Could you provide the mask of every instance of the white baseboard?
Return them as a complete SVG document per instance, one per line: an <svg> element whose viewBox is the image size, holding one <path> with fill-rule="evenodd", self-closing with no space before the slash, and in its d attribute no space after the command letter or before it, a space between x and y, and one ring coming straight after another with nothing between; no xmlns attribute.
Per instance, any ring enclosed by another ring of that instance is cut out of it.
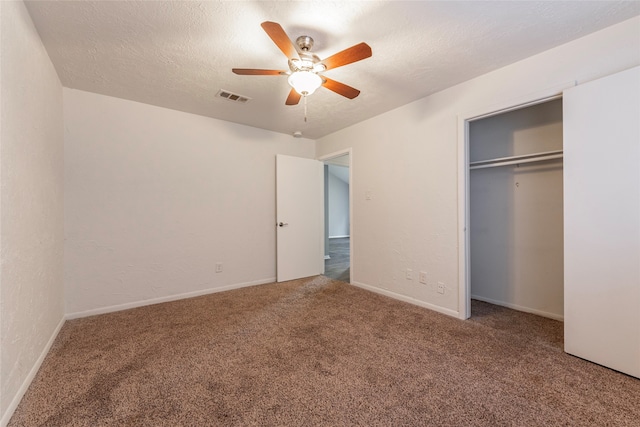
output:
<svg viewBox="0 0 640 427"><path fill-rule="evenodd" d="M150 305L179 300L189 298L236 289L275 282L277 278L273 277L254 281L201 290L179 294L122 304L88 310L79 312L69 313L65 316L68 320L119 311Z"/></svg>
<svg viewBox="0 0 640 427"><path fill-rule="evenodd" d="M547 312L518 305L506 302L500 301L495 300L471 294L471 298L474 299L492 304L501 306L516 310L533 314L553 319L554 320L563 321L564 319L563 315Z"/></svg>
<svg viewBox="0 0 640 427"><path fill-rule="evenodd" d="M348 238L351 236L349 235L339 235L335 236L331 236L327 237L330 239L341 238Z"/></svg>
<svg viewBox="0 0 640 427"><path fill-rule="evenodd" d="M34 379L42 364L52 345L66 320L66 316L64 315L55 329L29 373L25 379L0 420L0 427L6 427L24 395Z"/></svg>
<svg viewBox="0 0 640 427"><path fill-rule="evenodd" d="M394 299L406 302L425 308L447 315L452 317L459 318L459 314L458 311L452 310L429 303L404 295L369 285L363 283L352 281L351 284L358 287L369 291L387 296Z"/></svg>

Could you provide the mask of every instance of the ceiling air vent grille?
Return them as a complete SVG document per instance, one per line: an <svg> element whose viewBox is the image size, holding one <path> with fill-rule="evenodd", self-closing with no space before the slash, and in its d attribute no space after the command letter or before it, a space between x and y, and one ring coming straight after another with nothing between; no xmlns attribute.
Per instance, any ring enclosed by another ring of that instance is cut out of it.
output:
<svg viewBox="0 0 640 427"><path fill-rule="evenodd" d="M249 101L251 98L241 95L222 89L221 88L215 96L220 97L226 99L230 101L241 103L245 103Z"/></svg>

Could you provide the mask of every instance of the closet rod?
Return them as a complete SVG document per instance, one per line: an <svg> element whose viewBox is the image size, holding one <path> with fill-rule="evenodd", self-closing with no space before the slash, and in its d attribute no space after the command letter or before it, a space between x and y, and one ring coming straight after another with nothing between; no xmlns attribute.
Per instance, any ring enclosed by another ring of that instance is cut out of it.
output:
<svg viewBox="0 0 640 427"><path fill-rule="evenodd" d="M561 150L530 155L507 157L507 158L488 160L475 162L470 163L470 170L485 168L497 167L516 164L544 161L562 158L563 156L562 150Z"/></svg>
<svg viewBox="0 0 640 427"><path fill-rule="evenodd" d="M564 150L555 150L553 151L549 151L533 153L521 155L512 156L482 160L470 162L470 166L478 165L487 163L491 163L521 159L551 155L558 154L562 154Z"/></svg>

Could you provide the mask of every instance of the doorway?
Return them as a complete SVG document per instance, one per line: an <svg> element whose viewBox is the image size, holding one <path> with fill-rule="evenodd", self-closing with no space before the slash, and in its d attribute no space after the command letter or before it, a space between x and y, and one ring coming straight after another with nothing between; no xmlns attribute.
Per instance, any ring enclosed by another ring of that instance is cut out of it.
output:
<svg viewBox="0 0 640 427"><path fill-rule="evenodd" d="M549 101L474 120L469 123L469 220L470 224L469 267L471 298L477 300L558 320L563 320L563 250L563 155L562 98Z"/></svg>
<svg viewBox="0 0 640 427"><path fill-rule="evenodd" d="M506 174L504 167L521 165L521 170L508 179L503 180L514 191L523 193L516 195L522 199L518 201L518 210L526 214L533 211L526 209L526 203L519 203L535 200L534 196L540 187L524 188L531 193L525 198L521 181L525 176L523 165L528 165L527 170L538 164L545 168L555 168L557 174L559 163L553 164L548 161L562 158L562 142L556 147L546 147L544 141L542 147L529 147L521 151L485 153L473 159L470 144L470 132L472 123L495 116L505 116L512 112L534 108L537 104L560 105L563 90L571 85L564 84L537 94L529 95L519 101L513 100L507 103L459 115L458 119L459 131L459 179L458 183L460 232L459 237L459 268L458 317L467 320L471 315L472 288L471 283L472 257L470 239L471 232L470 225L470 193L471 187L470 183L471 173L477 174L481 170L501 163L501 167L493 169ZM561 318L561 316L548 316L549 309L535 307L534 311L524 307L517 301L503 301L503 305L549 317ZM512 129L512 134L516 139L530 132L527 125L521 130ZM534 205L536 211L541 209L537 200ZM514 294L510 289L505 295L510 296ZM525 291L535 293L535 289L529 288ZM499 300L490 296L484 300L491 300ZM551 127L557 129L557 123ZM559 303L557 298L553 304Z"/></svg>
<svg viewBox="0 0 640 427"><path fill-rule="evenodd" d="M350 283L351 277L351 250L352 246L351 225L351 154L348 150L320 158L324 164L324 268L324 275L332 279Z"/></svg>

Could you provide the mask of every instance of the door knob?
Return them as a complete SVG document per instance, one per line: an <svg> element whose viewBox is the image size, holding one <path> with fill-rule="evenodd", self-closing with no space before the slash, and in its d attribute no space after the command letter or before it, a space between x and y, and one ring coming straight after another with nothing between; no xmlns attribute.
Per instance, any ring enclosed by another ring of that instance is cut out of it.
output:
<svg viewBox="0 0 640 427"><path fill-rule="evenodd" d="M278 226L279 224L279 228L280 227L288 226L288 223L279 222Z"/></svg>

